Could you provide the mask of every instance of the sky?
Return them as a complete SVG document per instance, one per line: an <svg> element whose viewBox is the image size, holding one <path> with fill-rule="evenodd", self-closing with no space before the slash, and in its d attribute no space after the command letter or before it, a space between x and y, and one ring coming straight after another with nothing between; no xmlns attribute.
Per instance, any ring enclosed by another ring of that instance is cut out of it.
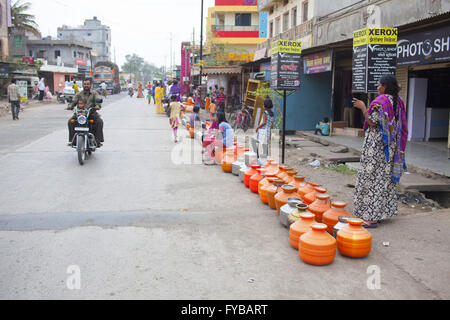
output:
<svg viewBox="0 0 450 320"><path fill-rule="evenodd" d="M201 8L201 0L128 0L124 1L114 0L77 0L73 1L61 0L27 0L32 4L30 13L35 15L43 37L50 35L56 39L57 33L57 28L63 25L74 26L84 25L84 19L92 19L95 15L104 24L111 28L112 36L112 58L114 62L114 49L118 65L122 67L126 55L135 53L142 57L148 62L160 66L170 66L170 38L172 33L172 42L175 65L180 63L181 59L180 55L181 41L192 41L195 27L195 40L198 45L200 38ZM204 17L207 17L208 7L214 6L214 0L204 0ZM206 30L206 21L203 26Z"/></svg>

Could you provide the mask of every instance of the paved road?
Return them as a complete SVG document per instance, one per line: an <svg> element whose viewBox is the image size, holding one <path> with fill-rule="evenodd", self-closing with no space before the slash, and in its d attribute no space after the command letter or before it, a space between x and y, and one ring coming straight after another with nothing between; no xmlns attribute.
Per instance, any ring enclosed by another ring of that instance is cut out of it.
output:
<svg viewBox="0 0 450 320"><path fill-rule="evenodd" d="M372 254L367 259L353 260L338 256L332 265L318 268L302 263L288 242L288 232L277 222L277 216L244 188L237 178L222 173L220 168L187 163L198 158L185 151L191 148L198 151L198 146L187 139L175 148L166 116L155 115L153 106L148 106L145 102L122 95L107 101L101 113L105 121L106 144L83 168L78 165L75 152L66 146L67 135L66 123L71 114L60 105L37 107L22 113L20 122L13 122L8 118L0 118L0 299L302 299L450 299L449 242L450 218L448 211L397 218L374 232L374 246ZM378 265L381 277L379 290L369 290L367 269ZM81 290L70 290L67 285L69 266L75 266L75 276L80 270ZM383 247L383 241L390 241L390 247Z"/></svg>

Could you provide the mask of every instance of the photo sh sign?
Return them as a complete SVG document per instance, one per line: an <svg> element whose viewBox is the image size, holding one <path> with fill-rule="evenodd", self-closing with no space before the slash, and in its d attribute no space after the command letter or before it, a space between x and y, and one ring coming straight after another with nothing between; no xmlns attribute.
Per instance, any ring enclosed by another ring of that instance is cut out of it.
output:
<svg viewBox="0 0 450 320"><path fill-rule="evenodd" d="M300 87L301 63L302 43L297 41L279 40L272 44L271 68L271 89L276 90L298 90Z"/></svg>
<svg viewBox="0 0 450 320"><path fill-rule="evenodd" d="M356 93L361 92L366 93L377 92L378 83L380 78L384 75L389 74L395 75L397 64L397 50L398 28L366 28L354 32L353 45L353 54L352 91Z"/></svg>

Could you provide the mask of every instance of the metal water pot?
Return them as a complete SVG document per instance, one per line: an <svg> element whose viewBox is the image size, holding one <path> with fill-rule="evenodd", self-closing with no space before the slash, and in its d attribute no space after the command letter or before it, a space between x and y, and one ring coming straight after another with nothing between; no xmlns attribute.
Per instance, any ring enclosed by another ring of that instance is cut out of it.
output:
<svg viewBox="0 0 450 320"><path fill-rule="evenodd" d="M239 177L241 182L244 183L245 179L245 173L249 170L251 169L245 165L247 164L243 163L239 172Z"/></svg>
<svg viewBox="0 0 450 320"><path fill-rule="evenodd" d="M291 214L296 210L297 210L297 205L302 204L302 200L294 198L290 198L289 200L288 198L288 204L284 205L285 206L281 207L280 214L280 220L281 224L287 228L289 226L288 219Z"/></svg>
<svg viewBox="0 0 450 320"><path fill-rule="evenodd" d="M238 176L240 175L240 171L242 167L245 163L245 159L243 157L239 157L237 161L232 164L232 174L236 176Z"/></svg>
<svg viewBox="0 0 450 320"><path fill-rule="evenodd" d="M249 167L253 164L255 164L258 160L257 154L254 152L247 152L244 154L245 160L245 164L248 168Z"/></svg>
<svg viewBox="0 0 450 320"><path fill-rule="evenodd" d="M347 226L348 226L348 219L353 218L350 216L342 216L338 218L339 222L334 226L333 231L333 237L336 238L337 238L337 234L339 231L340 230Z"/></svg>

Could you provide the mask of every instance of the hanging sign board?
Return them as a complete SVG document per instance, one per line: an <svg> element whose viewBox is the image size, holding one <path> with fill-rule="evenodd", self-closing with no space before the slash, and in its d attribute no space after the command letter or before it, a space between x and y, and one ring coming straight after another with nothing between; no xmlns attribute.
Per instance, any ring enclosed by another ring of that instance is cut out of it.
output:
<svg viewBox="0 0 450 320"><path fill-rule="evenodd" d="M378 82L383 75L390 74L394 75L397 67L397 42L398 28L366 28L354 32L353 51L353 66L352 81L353 83L352 92L377 92Z"/></svg>
<svg viewBox="0 0 450 320"><path fill-rule="evenodd" d="M271 72L271 89L278 90L298 90L300 87L301 61L302 43L297 41L279 40L272 44Z"/></svg>

